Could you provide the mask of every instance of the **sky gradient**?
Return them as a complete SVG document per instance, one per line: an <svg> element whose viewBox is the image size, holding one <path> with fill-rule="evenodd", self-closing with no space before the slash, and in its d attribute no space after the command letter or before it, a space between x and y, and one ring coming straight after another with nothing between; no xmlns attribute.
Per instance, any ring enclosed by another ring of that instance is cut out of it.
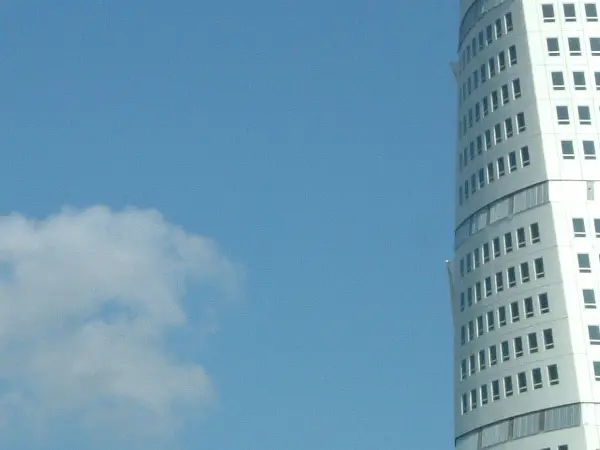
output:
<svg viewBox="0 0 600 450"><path fill-rule="evenodd" d="M11 335L0 334L0 355L19 355L14 372L5 368L0 380L5 406L0 409L0 426L20 411L24 419L1 438L13 449L163 449L250 450L411 449L444 450L452 449L452 327L444 259L452 256L455 131L455 86L449 65L455 54L459 2L287 2L267 0L254 4L237 0L155 2L98 0L50 2L5 0L0 7L0 127L2 215L21 214L0 220L0 264L0 322L27 317L26 310L1 306L21 301L53 318L39 325L25 324ZM85 396L70 385L64 402L39 392L55 391L60 382L44 385L39 380L79 379L58 356L84 358L100 354L92 372L115 366L104 379L82 383ZM111 318L120 311L126 318L122 336L130 345L102 344L106 354L79 346L90 322L115 324ZM130 390L108 390L126 375L143 385L145 373L154 373L154 380L174 380L170 388L151 384L136 397ZM154 264L133 283L114 284L115 276L91 277L100 268L126 274L150 259ZM153 338L134 326L133 316L151 318ZM149 357L144 367L120 352L121 347ZM46 353L46 344L57 354L34 367L27 364ZM149 416L166 426L148 438ZM112 257L101 258L100 242L111 242ZM154 404L166 417L146 409L159 390L163 396ZM147 286L156 281L155 289L139 293L129 284ZM99 293L85 310L85 291ZM123 261L115 256L120 251L139 259ZM52 278L54 292L41 281ZM53 270L64 264L70 271ZM26 353L17 351L27 341Z"/></svg>

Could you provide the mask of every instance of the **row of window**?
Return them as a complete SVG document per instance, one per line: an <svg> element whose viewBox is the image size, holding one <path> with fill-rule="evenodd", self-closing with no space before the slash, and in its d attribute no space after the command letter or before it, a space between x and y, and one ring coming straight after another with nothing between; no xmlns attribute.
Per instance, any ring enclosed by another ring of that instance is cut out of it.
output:
<svg viewBox="0 0 600 450"><path fill-rule="evenodd" d="M512 302L507 306L500 306L487 312L485 315L480 315L475 319L469 321L467 325L461 326L461 345L471 342L485 333L494 331L496 327L501 328L511 323L514 324L519 322L523 316L525 319L534 318L536 314L533 297L529 296L520 301L518 300ZM537 296L537 302L538 315L548 314L550 311L549 301L547 293L542 293ZM595 298L594 291L591 290L593 298L588 301L595 306Z"/></svg>
<svg viewBox="0 0 600 450"><path fill-rule="evenodd" d="M468 200L470 195L474 195L477 191L482 189L487 185L492 184L495 180L517 171L519 166L522 168L529 166L531 162L528 145L520 149L519 153L512 151L505 156L498 157L495 161L489 162L485 167L481 167L459 186L458 197L459 205ZM469 194L469 187L471 190Z"/></svg>
<svg viewBox="0 0 600 450"><path fill-rule="evenodd" d="M581 13L583 14L587 22L598 22L598 10L595 3L586 3L582 5L571 3L564 3L562 6L562 19L568 23L577 22L578 14L578 7L583 6ZM546 3L541 6L542 18L543 22L548 23L556 22L557 18L555 8L555 4L551 3Z"/></svg>
<svg viewBox="0 0 600 450"><path fill-rule="evenodd" d="M582 56L583 52L581 39L578 37L566 37L566 45L568 49L568 54L571 56ZM548 56L561 56L560 46L560 39L557 37L551 37L546 39L546 44ZM600 37L589 37L589 51L592 56L600 56Z"/></svg>
<svg viewBox="0 0 600 450"><path fill-rule="evenodd" d="M572 221L573 233L576 238L583 238L587 237L586 223L586 219L582 218L573 218ZM600 238L600 219L597 218L592 219L594 234L596 238Z"/></svg>
<svg viewBox="0 0 600 450"><path fill-rule="evenodd" d="M557 450L569 450L569 446L565 444L561 445L558 445ZM547 448L541 449L542 450L554 450L549 447L545 447Z"/></svg>
<svg viewBox="0 0 600 450"><path fill-rule="evenodd" d="M511 253L515 250L523 248L529 244L536 244L541 242L540 228L537 222L525 227L520 227L514 232L508 232L501 236L493 238L491 242L484 242L481 247L476 248L471 252L467 253L464 258L460 259L459 266L461 278L465 276L465 272L469 273L487 263L492 259L497 259L504 255Z"/></svg>
<svg viewBox="0 0 600 450"><path fill-rule="evenodd" d="M511 100L520 98L522 94L520 79L516 78L509 84L502 85L500 89L494 90L490 93L484 96L478 101L465 113L459 123L459 133L462 137L466 136L469 129L473 128L474 124L480 122L492 112L499 110L503 106L507 105ZM473 146L476 144L472 141L470 145ZM478 138L483 140L483 137Z"/></svg>
<svg viewBox="0 0 600 450"><path fill-rule="evenodd" d="M514 377L511 375L506 376L502 379L493 380L491 383L482 385L479 389L473 389L468 393L463 394L461 398L461 414L466 414L470 411L476 410L479 406L483 407L490 402L500 401L502 396L506 398L512 397L517 392L520 394L526 393L531 385L533 390L537 390L543 388L545 382L542 369L538 367L533 369L529 372L520 372ZM548 386L554 386L559 384L559 375L558 368L556 364L546 366L546 382ZM513 383L516 378L516 391Z"/></svg>
<svg viewBox="0 0 600 450"><path fill-rule="evenodd" d="M488 79L492 79L498 74L506 70L510 67L517 65L518 61L517 50L516 46L512 45L506 50L502 50L496 55L491 57L484 63L474 70L462 84L459 90L459 103L462 105L472 94L476 92L479 87L484 85Z"/></svg>
<svg viewBox="0 0 600 450"><path fill-rule="evenodd" d="M587 76L585 71L573 71L571 76L572 88L575 90L586 90L588 85L587 80ZM566 79L563 71L551 71L550 75L551 84L554 91L562 91L566 90ZM593 72L593 78L596 90L600 90L600 72Z"/></svg>
<svg viewBox="0 0 600 450"><path fill-rule="evenodd" d="M580 125L592 125L592 119L591 108L586 105L578 105L576 109L577 109L577 113L578 121ZM567 125L571 124L570 109L568 105L557 105L556 108L556 115L557 121L559 125Z"/></svg>
<svg viewBox="0 0 600 450"><path fill-rule="evenodd" d="M577 144L577 151L581 153L585 160L596 160L597 156L595 141L591 140L581 140L581 145ZM560 143L562 159L566 160L576 160L576 155L575 142L571 140L562 140Z"/></svg>
<svg viewBox="0 0 600 450"><path fill-rule="evenodd" d="M523 357L525 353L524 344L524 338L520 336L513 339L512 342L508 340L502 341L499 346L500 350L500 359L498 353L498 345L494 344L487 349L480 350L477 354L473 354L467 359L461 360L460 373L461 380L465 380L469 376L475 375L477 369L480 373L485 370L487 366L491 367L495 366L500 362L509 362L512 356L516 359ZM534 354L538 353L540 349L538 341L538 336L537 332L532 332L527 335L526 339L529 354ZM552 328L542 330L543 346L544 350L550 350L555 347L554 336ZM593 335L599 339L595 345L600 344L600 329L598 329L598 335Z"/></svg>
<svg viewBox="0 0 600 450"><path fill-rule="evenodd" d="M486 26L472 39L471 43L466 46L461 55L461 70L465 70L466 66L476 57L477 53L483 51L486 46L490 46L494 41L499 39L504 35L514 30L514 26L512 13L508 12L501 18L494 21L494 23Z"/></svg>

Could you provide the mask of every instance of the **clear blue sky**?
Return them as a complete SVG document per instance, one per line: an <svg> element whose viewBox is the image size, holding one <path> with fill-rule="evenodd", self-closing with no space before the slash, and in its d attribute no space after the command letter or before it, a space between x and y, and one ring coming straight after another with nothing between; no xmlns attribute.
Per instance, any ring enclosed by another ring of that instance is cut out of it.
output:
<svg viewBox="0 0 600 450"><path fill-rule="evenodd" d="M180 338L179 357L197 359L215 385L219 403L189 417L172 448L213 450L452 449L452 346L451 323L444 259L452 255L455 130L455 87L449 66L455 52L458 2L389 1L365 2L198 0L151 1L65 0L60 2L4 0L0 5L0 187L3 215L17 211L31 218L45 218L67 205L79 208L103 204L117 211L129 206L155 209L186 231L215 239L224 255L244 267L243 299L222 309L215 333L195 345ZM95 448L84 443L85 433L75 425L46 443L48 449ZM14 436L13 449L31 448L23 436ZM195 290L185 300L192 305Z"/></svg>

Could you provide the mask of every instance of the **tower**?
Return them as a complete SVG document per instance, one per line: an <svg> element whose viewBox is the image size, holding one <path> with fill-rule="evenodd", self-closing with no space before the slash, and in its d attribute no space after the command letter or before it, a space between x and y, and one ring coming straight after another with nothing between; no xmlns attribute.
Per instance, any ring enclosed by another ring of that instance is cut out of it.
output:
<svg viewBox="0 0 600 450"><path fill-rule="evenodd" d="M458 60L453 67L458 86L458 149L456 155L456 177L455 256L448 264L451 279L455 366L455 443L458 450L496 449L501 450L600 450L600 274L600 161L597 154L600 144L600 27L597 2L585 0L462 0Z"/></svg>

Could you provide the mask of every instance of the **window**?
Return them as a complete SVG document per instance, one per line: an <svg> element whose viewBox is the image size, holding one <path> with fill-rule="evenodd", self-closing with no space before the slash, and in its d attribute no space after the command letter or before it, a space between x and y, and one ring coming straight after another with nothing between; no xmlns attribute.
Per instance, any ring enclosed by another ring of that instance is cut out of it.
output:
<svg viewBox="0 0 600 450"><path fill-rule="evenodd" d="M493 239L492 244L494 254L494 258L497 258L501 256L500 243L500 239L497 237Z"/></svg>
<svg viewBox="0 0 600 450"><path fill-rule="evenodd" d="M502 20L501 19L497 19L494 24L494 30L496 39L498 39L502 36L503 32Z"/></svg>
<svg viewBox="0 0 600 450"><path fill-rule="evenodd" d="M517 301L510 303L511 318L513 323L514 322L518 322L520 319L520 312L519 305Z"/></svg>
<svg viewBox="0 0 600 450"><path fill-rule="evenodd" d="M465 415L468 411L468 402L467 395L465 394L463 394L461 398L461 414Z"/></svg>
<svg viewBox="0 0 600 450"><path fill-rule="evenodd" d="M537 334L534 332L528 334L528 341L529 351L531 354L539 352L538 351L538 347Z"/></svg>
<svg viewBox="0 0 600 450"><path fill-rule="evenodd" d="M480 350L478 360L479 358L479 370L485 370L486 366L486 363L485 350Z"/></svg>
<svg viewBox="0 0 600 450"><path fill-rule="evenodd" d="M548 296L547 293L543 293L538 295L538 301L540 309L540 314L545 314L550 312Z"/></svg>
<svg viewBox="0 0 600 450"><path fill-rule="evenodd" d="M564 14L565 22L575 22L576 20L576 16L575 5L572 3L567 3L563 4L563 10Z"/></svg>
<svg viewBox="0 0 600 450"><path fill-rule="evenodd" d="M494 167L493 163L488 163L487 167L487 171L488 183L492 183L494 180Z"/></svg>
<svg viewBox="0 0 600 450"><path fill-rule="evenodd" d="M477 282L475 285L475 299L476 303L477 303L481 302L482 298L481 282Z"/></svg>
<svg viewBox="0 0 600 450"><path fill-rule="evenodd" d="M514 28L512 14L511 12L505 14L505 21L506 29L507 33L513 30Z"/></svg>
<svg viewBox="0 0 600 450"><path fill-rule="evenodd" d="M486 42L488 45L492 43L493 41L493 32L491 24L486 27Z"/></svg>
<svg viewBox="0 0 600 450"><path fill-rule="evenodd" d="M520 148L521 159L521 163L524 168L530 164L530 159L529 150L527 146Z"/></svg>
<svg viewBox="0 0 600 450"><path fill-rule="evenodd" d="M596 88L596 90L600 90L600 72L594 72L594 76Z"/></svg>
<svg viewBox="0 0 600 450"><path fill-rule="evenodd" d="M547 38L547 45L548 55L551 56L559 56L560 54L559 43L558 38Z"/></svg>
<svg viewBox="0 0 600 450"><path fill-rule="evenodd" d="M492 111L494 111L498 109L499 107L499 99L497 90L495 90L491 92L491 99Z"/></svg>
<svg viewBox="0 0 600 450"><path fill-rule="evenodd" d="M475 120L476 122L480 122L481 118L481 107L479 102L478 101L475 105Z"/></svg>
<svg viewBox="0 0 600 450"><path fill-rule="evenodd" d="M556 364L552 364L554 365L549 365L547 368L548 372L549 384L551 385L555 385L559 384L559 376L558 369Z"/></svg>
<svg viewBox="0 0 600 450"><path fill-rule="evenodd" d="M496 345L493 345L489 347L490 366L493 366L497 364L497 349Z"/></svg>
<svg viewBox="0 0 600 450"><path fill-rule="evenodd" d="M500 393L499 382L498 380L494 380L491 384L492 388L492 400L494 401L498 401L500 398Z"/></svg>
<svg viewBox="0 0 600 450"><path fill-rule="evenodd" d="M467 290L467 302L469 307L471 307L473 303L473 291L471 287L470 286Z"/></svg>
<svg viewBox="0 0 600 450"><path fill-rule="evenodd" d="M542 7L542 12L543 22L555 22L555 18L554 5L552 4L543 4Z"/></svg>
<svg viewBox="0 0 600 450"><path fill-rule="evenodd" d="M505 168L505 164L504 159L505 158L501 157L497 159L497 166L498 174L498 178L503 177L506 173Z"/></svg>
<svg viewBox="0 0 600 450"><path fill-rule="evenodd" d="M495 58L490 58L488 62L489 79L495 76L496 72L496 67Z"/></svg>
<svg viewBox="0 0 600 450"><path fill-rule="evenodd" d="M525 372L521 372L517 374L517 382L519 393L523 393L527 391L527 377Z"/></svg>
<svg viewBox="0 0 600 450"><path fill-rule="evenodd" d="M474 263L474 267L477 268L479 267L481 262L480 257L480 249L478 248L476 248L473 253Z"/></svg>
<svg viewBox="0 0 600 450"><path fill-rule="evenodd" d="M494 127L494 129L495 143L498 144L501 142L502 142L503 136L501 124L496 124Z"/></svg>
<svg viewBox="0 0 600 450"><path fill-rule="evenodd" d="M552 85L554 90L565 90L565 82L563 72L559 71L552 71L551 74Z"/></svg>
<svg viewBox="0 0 600 450"><path fill-rule="evenodd" d="M506 68L506 56L504 51L500 51L498 55L498 63L499 71L504 71Z"/></svg>
<svg viewBox="0 0 600 450"><path fill-rule="evenodd" d="M584 157L587 160L595 160L596 158L596 154L595 145L594 141L588 140L584 140L582 143L583 147Z"/></svg>
<svg viewBox="0 0 600 450"><path fill-rule="evenodd" d="M524 113L523 114L522 112L517 114L516 119L518 132L520 133L526 130L526 125Z"/></svg>
<svg viewBox="0 0 600 450"><path fill-rule="evenodd" d="M595 379L595 381L600 381L600 362L596 361L593 364Z"/></svg>
<svg viewBox="0 0 600 450"><path fill-rule="evenodd" d="M484 325L483 316L478 316L476 321L477 327L477 332L478 336L480 336L484 334Z"/></svg>
<svg viewBox="0 0 600 450"><path fill-rule="evenodd" d="M498 308L498 310L499 326L502 327L506 325L507 323L506 308L503 306L502 306Z"/></svg>
<svg viewBox="0 0 600 450"><path fill-rule="evenodd" d="M470 355L469 360L469 369L470 375L471 375L475 374L476 370L475 363L475 355Z"/></svg>
<svg viewBox="0 0 600 450"><path fill-rule="evenodd" d="M600 219L594 219L595 234L597 238L600 237Z"/></svg>
<svg viewBox="0 0 600 450"><path fill-rule="evenodd" d="M571 37L566 41L568 42L569 54L572 56L579 56L582 54L581 50L581 46L580 39L577 37Z"/></svg>
<svg viewBox="0 0 600 450"><path fill-rule="evenodd" d="M508 287L511 288L516 286L516 272L514 267L511 267L507 269Z"/></svg>
<svg viewBox="0 0 600 450"><path fill-rule="evenodd" d="M596 305L595 292L593 289L584 289L582 290L584 305L585 309L596 309Z"/></svg>
<svg viewBox="0 0 600 450"><path fill-rule="evenodd" d="M524 353L523 348L523 341L521 337L514 338L515 357L517 358L522 357Z"/></svg>
<svg viewBox="0 0 600 450"><path fill-rule="evenodd" d="M505 252L508 253L509 253L513 251L513 247L512 234L509 232L504 235L504 240Z"/></svg>
<svg viewBox="0 0 600 450"><path fill-rule="evenodd" d="M488 395L488 388L487 383L486 385L482 385L480 388L481 398L481 404L484 405L488 404L489 400Z"/></svg>
<svg viewBox="0 0 600 450"><path fill-rule="evenodd" d="M574 147L572 141L561 141L561 147L562 155L563 159L575 159Z"/></svg>
<svg viewBox="0 0 600 450"><path fill-rule="evenodd" d="M478 35L478 43L479 51L483 50L484 46L484 36L483 31L480 31Z"/></svg>
<svg viewBox="0 0 600 450"><path fill-rule="evenodd" d="M493 331L495 328L495 316L493 311L488 311L486 314L487 320L487 324L488 332Z"/></svg>
<svg viewBox="0 0 600 450"><path fill-rule="evenodd" d="M483 262L484 264L489 262L490 258L490 252L489 243L484 243L482 247Z"/></svg>
<svg viewBox="0 0 600 450"><path fill-rule="evenodd" d="M487 69L486 64L482 64L480 67L480 74L481 82L482 86L486 81L487 77Z"/></svg>
<svg viewBox="0 0 600 450"><path fill-rule="evenodd" d="M518 79L513 80L512 84L513 90L513 96L515 99L520 98L522 94L521 89L520 79L516 78Z"/></svg>
<svg viewBox="0 0 600 450"><path fill-rule="evenodd" d="M471 405L471 410L475 410L477 407L477 390L473 389L470 393Z"/></svg>
<svg viewBox="0 0 600 450"><path fill-rule="evenodd" d="M509 103L510 101L509 88L507 84L506 84L501 87L501 94L502 104L505 105Z"/></svg>
<svg viewBox="0 0 600 450"><path fill-rule="evenodd" d="M471 253L468 253L466 256L466 263L467 273L470 273L472 270L472 264L473 262Z"/></svg>
<svg viewBox="0 0 600 450"><path fill-rule="evenodd" d="M509 152L508 156L509 170L511 173L517 170L517 161L516 152L512 151L514 152ZM510 130L510 134L509 136L508 129L508 122L507 125L507 137L511 137L512 135L512 123L511 119L507 119L507 121L509 121L511 129Z"/></svg>
<svg viewBox="0 0 600 450"><path fill-rule="evenodd" d="M591 273L591 264L589 254L579 253L581 254L577 254L577 258L579 270L580 273Z"/></svg>
<svg viewBox="0 0 600 450"><path fill-rule="evenodd" d="M513 45L508 49L509 59L510 65L513 66L517 64L517 50L515 45ZM593 39L595 38L590 38L590 40Z"/></svg>
<svg viewBox="0 0 600 450"><path fill-rule="evenodd" d="M524 262L520 264L521 283L526 283L530 281L530 275L529 266L528 262Z"/></svg>
<svg viewBox="0 0 600 450"><path fill-rule="evenodd" d="M543 387L542 377L541 370L540 368L536 368L532 369L532 376L533 386L534 390L539 389Z"/></svg>
<svg viewBox="0 0 600 450"><path fill-rule="evenodd" d="M465 296L464 292L461 292L460 297L460 308L461 312L464 311L465 307Z"/></svg>
<svg viewBox="0 0 600 450"><path fill-rule="evenodd" d="M491 129L490 131L489 129L484 132L485 144L486 150L489 150L492 146Z"/></svg>
<svg viewBox="0 0 600 450"><path fill-rule="evenodd" d="M589 326L588 327L588 333L591 345L600 345L600 326L596 325L591 325Z"/></svg>
<svg viewBox="0 0 600 450"><path fill-rule="evenodd" d="M477 175L473 174L471 176L471 193L473 194L475 193L477 189L476 176Z"/></svg>
<svg viewBox="0 0 600 450"><path fill-rule="evenodd" d="M461 328L461 345L464 345L466 342L466 327L463 325Z"/></svg>
<svg viewBox="0 0 600 450"><path fill-rule="evenodd" d="M501 272L497 272L495 276L496 286L496 291L498 292L502 292L504 288L503 285L503 273Z"/></svg>
<svg viewBox="0 0 600 450"><path fill-rule="evenodd" d="M585 72L580 71L576 71L574 72L573 73L573 81L575 89L576 90L585 90L586 88Z"/></svg>
<svg viewBox="0 0 600 450"><path fill-rule="evenodd" d="M543 258L538 258L534 260L534 264L535 274L537 279L543 278L545 275L544 267Z"/></svg>
<svg viewBox="0 0 600 450"><path fill-rule="evenodd" d="M534 223L530 225L530 230L531 240L532 244L539 243L541 239L540 236L539 225L538 223Z"/></svg>
<svg viewBox="0 0 600 450"><path fill-rule="evenodd" d="M596 56L600 55L600 38L596 37L591 37L590 40L590 46L592 55Z"/></svg>
<svg viewBox="0 0 600 450"><path fill-rule="evenodd" d="M579 121L581 125L590 125L591 123L591 114L589 106L578 106L578 111Z"/></svg>
<svg viewBox="0 0 600 450"><path fill-rule="evenodd" d="M543 330L543 334L544 346L546 350L554 349L554 345L553 332L551 328Z"/></svg>
<svg viewBox="0 0 600 450"><path fill-rule="evenodd" d="M485 289L485 293L486 297L490 297L492 294L492 282L491 277L486 277L484 281Z"/></svg>
<svg viewBox="0 0 600 450"><path fill-rule="evenodd" d="M585 223L583 218L573 218L572 221L573 229L575 237L585 237L586 235L585 227Z"/></svg>
<svg viewBox="0 0 600 450"><path fill-rule="evenodd" d="M525 316L526 318L530 318L534 316L534 310L533 299L532 297L528 297L524 299L524 304Z"/></svg>
<svg viewBox="0 0 600 450"><path fill-rule="evenodd" d="M585 10L586 20L589 22L597 22L598 20L598 15L597 8L595 3L586 3L585 6Z"/></svg>
<svg viewBox="0 0 600 450"><path fill-rule="evenodd" d="M463 359L461 362L460 375L461 373L461 380L462 380L466 379L467 375L467 363L466 359Z"/></svg>
<svg viewBox="0 0 600 450"><path fill-rule="evenodd" d="M525 229L523 228L518 228L516 233L517 237L517 244L518 248L522 248L526 246L526 242Z"/></svg>
<svg viewBox="0 0 600 450"><path fill-rule="evenodd" d="M511 376L508 376L504 377L504 382L505 396L510 398L513 394L513 387L512 378Z"/></svg>
<svg viewBox="0 0 600 450"><path fill-rule="evenodd" d="M556 112L557 116L558 124L563 125L570 124L568 107L566 106L556 106Z"/></svg>

